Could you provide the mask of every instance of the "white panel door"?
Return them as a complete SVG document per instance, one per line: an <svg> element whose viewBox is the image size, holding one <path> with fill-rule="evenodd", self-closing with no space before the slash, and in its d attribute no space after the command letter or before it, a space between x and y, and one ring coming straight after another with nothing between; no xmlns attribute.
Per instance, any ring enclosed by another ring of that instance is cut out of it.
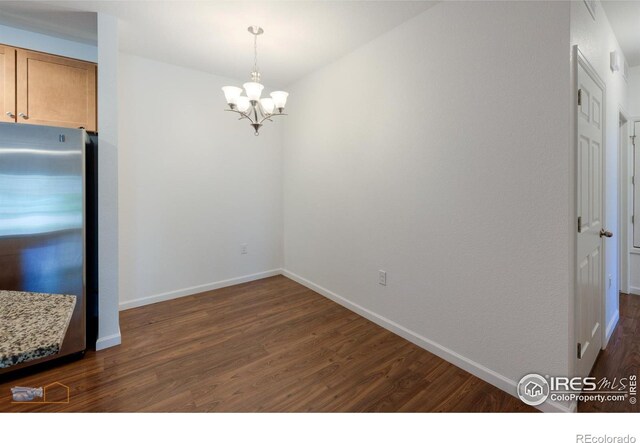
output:
<svg viewBox="0 0 640 443"><path fill-rule="evenodd" d="M578 375L588 376L602 345L601 307L604 294L603 279L604 268L603 241L601 234L604 210L603 205L603 90L578 62L578 89L579 87L577 150L577 208L578 212L577 265L576 333L577 337Z"/></svg>

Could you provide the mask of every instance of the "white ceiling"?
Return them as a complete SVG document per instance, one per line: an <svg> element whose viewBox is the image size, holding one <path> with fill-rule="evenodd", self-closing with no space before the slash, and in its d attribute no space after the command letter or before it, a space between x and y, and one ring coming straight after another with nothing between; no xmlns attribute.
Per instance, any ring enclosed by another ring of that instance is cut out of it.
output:
<svg viewBox="0 0 640 443"><path fill-rule="evenodd" d="M0 2L0 24L11 26L32 31L45 33L52 36L70 39L78 42L95 45L97 34L97 18L94 12L71 11L38 2Z"/></svg>
<svg viewBox="0 0 640 443"><path fill-rule="evenodd" d="M415 1L180 1L101 1L3 2L0 6L0 21L18 26L62 36L79 41L91 40L89 21L83 15L64 15L59 8L108 13L120 18L120 46L122 51L239 79L248 78L253 62L253 36L246 31L247 26L256 24L264 28L265 32L258 40L258 61L262 74L262 81L269 86L283 87L395 27L432 6L437 2Z"/></svg>
<svg viewBox="0 0 640 443"><path fill-rule="evenodd" d="M636 1L603 1L602 4L608 19L613 29L619 44L626 57L628 63L631 67L640 65L640 2Z"/></svg>

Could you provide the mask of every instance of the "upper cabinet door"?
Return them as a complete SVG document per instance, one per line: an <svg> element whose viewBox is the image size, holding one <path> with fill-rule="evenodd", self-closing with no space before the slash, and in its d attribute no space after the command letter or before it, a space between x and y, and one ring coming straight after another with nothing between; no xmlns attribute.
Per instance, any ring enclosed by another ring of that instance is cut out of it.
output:
<svg viewBox="0 0 640 443"><path fill-rule="evenodd" d="M96 114L96 64L35 52L18 49L16 78L17 90L17 122L22 123L77 128L82 127L90 131L97 131Z"/></svg>
<svg viewBox="0 0 640 443"><path fill-rule="evenodd" d="M16 122L16 90L15 75L16 53L15 48L0 45L0 122Z"/></svg>

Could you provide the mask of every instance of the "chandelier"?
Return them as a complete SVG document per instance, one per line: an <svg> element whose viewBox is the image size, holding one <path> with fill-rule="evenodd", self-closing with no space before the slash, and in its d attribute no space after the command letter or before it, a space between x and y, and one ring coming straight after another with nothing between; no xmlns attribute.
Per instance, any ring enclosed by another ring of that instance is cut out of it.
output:
<svg viewBox="0 0 640 443"><path fill-rule="evenodd" d="M289 93L282 91L275 91L270 94L271 98L260 98L264 86L260 82L260 74L257 62L257 37L265 31L257 26L252 26L247 29L254 37L254 63L253 70L251 74L251 81L243 84L246 96L241 95L243 91L242 88L231 86L226 86L222 88L229 108L224 110L234 112L240 115L239 120L248 119L255 131L255 135L259 136L259 131L264 121L271 121L272 117L287 115L283 113L287 99Z"/></svg>

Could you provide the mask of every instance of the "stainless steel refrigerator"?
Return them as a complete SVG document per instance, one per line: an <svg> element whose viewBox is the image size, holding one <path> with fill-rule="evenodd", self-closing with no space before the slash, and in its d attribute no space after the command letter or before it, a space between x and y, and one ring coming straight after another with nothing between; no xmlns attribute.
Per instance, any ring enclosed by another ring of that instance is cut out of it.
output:
<svg viewBox="0 0 640 443"><path fill-rule="evenodd" d="M85 269L86 265L85 236L86 219L85 214L85 147L88 137L84 130L0 122L0 290L76 295L76 305L59 354L13 366L11 370L59 357L84 351L86 347L86 328Z"/></svg>

